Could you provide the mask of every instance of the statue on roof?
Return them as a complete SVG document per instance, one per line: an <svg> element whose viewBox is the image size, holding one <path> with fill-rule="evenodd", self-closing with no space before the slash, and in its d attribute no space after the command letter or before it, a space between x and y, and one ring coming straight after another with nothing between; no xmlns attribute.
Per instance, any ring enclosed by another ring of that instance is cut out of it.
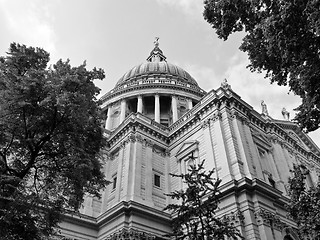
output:
<svg viewBox="0 0 320 240"><path fill-rule="evenodd" d="M290 114L286 109L284 106L281 112L283 116L283 117L285 120L289 120L290 116Z"/></svg>
<svg viewBox="0 0 320 240"><path fill-rule="evenodd" d="M263 115L268 116L268 112L266 102L265 104L264 100L261 101L262 113Z"/></svg>
<svg viewBox="0 0 320 240"><path fill-rule="evenodd" d="M227 79L225 77L222 83L221 82L221 87L225 89L227 89L231 87L228 83Z"/></svg>

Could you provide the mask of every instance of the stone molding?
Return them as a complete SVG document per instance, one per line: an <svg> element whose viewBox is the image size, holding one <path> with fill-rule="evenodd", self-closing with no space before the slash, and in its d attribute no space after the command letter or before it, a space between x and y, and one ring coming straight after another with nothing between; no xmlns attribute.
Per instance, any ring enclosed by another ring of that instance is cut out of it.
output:
<svg viewBox="0 0 320 240"><path fill-rule="evenodd" d="M123 228L123 229L117 232L110 235L103 239L104 240L155 240L156 238L157 237L151 234L140 231L133 229L127 229Z"/></svg>

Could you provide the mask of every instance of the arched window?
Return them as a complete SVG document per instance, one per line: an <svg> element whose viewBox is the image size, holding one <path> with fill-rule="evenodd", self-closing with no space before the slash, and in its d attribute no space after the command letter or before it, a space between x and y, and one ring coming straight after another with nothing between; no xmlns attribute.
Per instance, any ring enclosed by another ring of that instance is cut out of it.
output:
<svg viewBox="0 0 320 240"><path fill-rule="evenodd" d="M285 227L282 231L283 240L299 240L298 234L297 234L295 230L290 227Z"/></svg>

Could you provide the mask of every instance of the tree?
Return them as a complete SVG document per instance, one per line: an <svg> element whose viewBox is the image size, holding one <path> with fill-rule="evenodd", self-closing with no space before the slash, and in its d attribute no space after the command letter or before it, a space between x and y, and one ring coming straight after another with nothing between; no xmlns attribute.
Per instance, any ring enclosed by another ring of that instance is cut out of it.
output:
<svg viewBox="0 0 320 240"><path fill-rule="evenodd" d="M69 62L60 60L51 67L47 67L49 60L49 54L43 49L12 43L6 56L0 58L0 233L1 239L41 239L52 234L59 221L64 209L78 210L86 193L99 197L99 191L107 184L102 171L101 150L106 144L101 126L99 102L95 99L100 90L93 83L93 79L104 79L104 72L100 69L87 70L85 63L77 67L71 67Z"/></svg>
<svg viewBox="0 0 320 240"><path fill-rule="evenodd" d="M296 221L299 229L299 234L302 240L308 238L318 240L320 239L320 184L318 183L315 187L311 187L307 190L306 183L306 175L308 174L308 170L302 166L294 166L293 177L289 179L289 188L290 202L287 208L290 216Z"/></svg>
<svg viewBox="0 0 320 240"><path fill-rule="evenodd" d="M250 62L249 67L251 71L266 72L265 77L270 79L279 85L288 85L290 90L295 94L301 97L302 101L301 105L296 108L297 114L295 119L300 126L307 131L314 131L320 127L320 24L320 0L281 0L277 1L267 0L204 0L204 18L216 31L219 38L226 40L232 33L237 32L244 31L246 34L241 44L240 49L248 54Z"/></svg>
<svg viewBox="0 0 320 240"><path fill-rule="evenodd" d="M171 236L178 240L186 239L193 240L216 239L225 239L225 237L231 237L234 239L242 238L238 230L228 222L226 218L219 218L214 215L218 207L220 196L218 188L221 181L220 179L215 180L212 176L215 170L212 170L207 173L204 169L204 160L199 164L190 165L189 171L185 174L171 174L171 176L181 178L183 181L186 187L185 189L177 190L167 195L174 199L178 199L177 203L170 204L164 209L171 211L174 217L172 224L173 232ZM195 161L194 157L189 157L194 161Z"/></svg>

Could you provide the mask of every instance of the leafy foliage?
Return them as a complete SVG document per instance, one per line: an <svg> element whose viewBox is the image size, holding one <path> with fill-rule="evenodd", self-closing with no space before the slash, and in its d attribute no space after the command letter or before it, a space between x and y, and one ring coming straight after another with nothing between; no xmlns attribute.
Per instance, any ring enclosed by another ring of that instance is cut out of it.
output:
<svg viewBox="0 0 320 240"><path fill-rule="evenodd" d="M303 239L306 237L316 240L320 238L320 187L319 183L314 187L307 189L305 184L306 178L306 174L308 174L308 170L306 168L299 166L294 166L294 171L293 169L294 176L289 179L289 193L291 198L290 203L288 206L288 210L289 214L298 224L300 237Z"/></svg>
<svg viewBox="0 0 320 240"><path fill-rule="evenodd" d="M6 57L0 57L0 235L6 239L40 239L53 233L62 213L65 208L78 210L86 193L99 197L99 192L107 183L101 170L100 151L106 144L101 126L99 102L95 99L100 90L93 83L93 79L104 79L104 73L102 69L89 71L85 68L85 63L77 67L71 67L68 61L64 62L60 60L48 69L49 54L43 49L12 43Z"/></svg>
<svg viewBox="0 0 320 240"><path fill-rule="evenodd" d="M173 177L177 177L182 179L186 187L186 189L178 190L167 195L174 199L179 200L175 203L170 204L164 209L171 211L174 215L172 236L179 240L186 239L193 240L216 239L225 239L225 237L231 237L237 240L237 237L241 238L239 231L235 227L231 226L227 220L223 218L219 218L215 216L215 211L217 210L219 202L219 192L218 188L221 181L220 179L215 180L212 176L215 170L212 170L207 173L204 169L204 160L199 164L190 165L188 173L179 175L171 174ZM194 157L189 157L194 161L195 161Z"/></svg>
<svg viewBox="0 0 320 240"><path fill-rule="evenodd" d="M231 33L242 31L246 31L246 34L240 47L241 50L248 53L250 62L249 68L253 71L266 71L266 76L279 85L288 85L291 91L295 94L300 96L302 100L302 104L296 108L298 112L295 119L305 130L310 131L317 130L320 126L320 24L320 0L281 0L277 1L263 0L205 0L204 18L215 29L218 36L226 41Z"/></svg>

